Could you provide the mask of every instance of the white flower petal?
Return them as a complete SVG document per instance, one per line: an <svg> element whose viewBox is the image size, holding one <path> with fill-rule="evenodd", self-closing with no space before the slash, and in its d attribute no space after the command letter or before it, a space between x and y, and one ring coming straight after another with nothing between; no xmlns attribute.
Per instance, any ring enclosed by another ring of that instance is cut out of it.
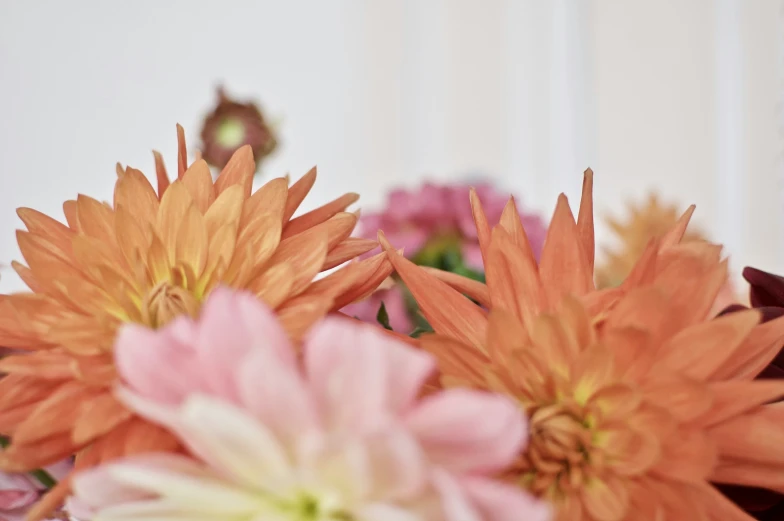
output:
<svg viewBox="0 0 784 521"><path fill-rule="evenodd" d="M195 477L190 475L134 464L117 464L108 469L109 474L117 481L166 499L165 504L173 511L203 512L219 515L251 515L259 510L263 505L258 495L252 495L241 489L213 479Z"/></svg>
<svg viewBox="0 0 784 521"><path fill-rule="evenodd" d="M358 521L425 521L427 517L415 511L392 505L379 503L365 505L353 513Z"/></svg>
<svg viewBox="0 0 784 521"><path fill-rule="evenodd" d="M195 395L188 398L181 410L180 415L183 428L184 441L189 445L191 441L200 448L200 454L212 466L228 473L242 484L259 489L274 490L289 483L294 476L286 450L267 427L244 411L232 404L217 398L201 395Z"/></svg>

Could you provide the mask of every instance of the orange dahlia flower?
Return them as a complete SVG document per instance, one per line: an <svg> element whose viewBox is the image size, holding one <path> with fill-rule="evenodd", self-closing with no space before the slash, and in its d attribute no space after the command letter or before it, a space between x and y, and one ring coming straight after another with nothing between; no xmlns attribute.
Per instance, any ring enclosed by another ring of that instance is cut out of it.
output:
<svg viewBox="0 0 784 521"><path fill-rule="evenodd" d="M606 288L618 285L627 277L645 250L651 239L660 238L670 231L678 220L680 213L675 205L663 203L656 194L650 194L645 204L629 204L629 217L625 220L608 217L607 222L619 241L618 248L604 248L605 258L602 264L596 269L596 279L598 288ZM728 306L741 302L731 278L729 276L712 309L712 315L716 315ZM709 242L702 232L689 228L680 242Z"/></svg>
<svg viewBox="0 0 784 521"><path fill-rule="evenodd" d="M593 288L593 237L590 173L586 178L579 216L576 223L563 196L559 201L538 265L535 261L521 225L508 213L491 232L477 202L474 215L484 246L487 286L423 270L386 247L393 263L437 333L420 339L422 347L438 357L443 386L463 385L505 393L517 398L530 417L530 442L508 478L556 505L556 521L752 521L750 517L713 487L714 482L784 490L784 403L769 404L784 395L784 382L751 380L774 359L784 338L784 318L759 325L758 311L748 311L711 320L705 320L727 274L718 246L696 243L679 244L692 209L660 240L653 240L620 288L598 291ZM462 296L469 293L482 307Z"/></svg>
<svg viewBox="0 0 784 521"><path fill-rule="evenodd" d="M315 182L315 169L289 187L287 178L273 179L253 193L251 186L255 167L249 146L238 150L214 182L207 164L201 159L188 166L182 127L178 127L179 154L177 179L171 183L160 156L156 152L157 192L139 170L119 167L112 206L83 195L64 204L67 226L34 210L22 208L17 211L28 230L18 232L18 243L28 266L14 262L14 268L32 291L0 296L0 345L27 351L1 359L0 370L9 374L0 381L0 433L11 435L12 443L0 456L0 467L7 471L28 471L76 453L77 469L127 454L153 450L176 450L177 444L169 434L131 414L110 393L116 378L111 347L119 326L130 321L158 328L179 315L197 315L202 301L218 284L249 290L275 309L294 340L323 315L366 296L389 275L392 269L384 253L352 264L314 282L315 276L374 248L377 243L350 237L358 216L343 211L358 198L352 193L296 218L291 218ZM41 516L67 493L68 483L63 481L31 515Z"/></svg>

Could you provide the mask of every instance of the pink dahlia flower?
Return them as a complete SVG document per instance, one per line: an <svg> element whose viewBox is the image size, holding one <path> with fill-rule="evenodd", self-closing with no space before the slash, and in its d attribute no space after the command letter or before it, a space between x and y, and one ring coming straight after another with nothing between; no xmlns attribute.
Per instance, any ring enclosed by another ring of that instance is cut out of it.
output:
<svg viewBox="0 0 784 521"><path fill-rule="evenodd" d="M401 189L390 192L385 210L378 213L367 213L362 215L359 226L361 237L375 239L379 229L383 230L390 242L403 249L407 258L417 261L417 257L429 257L445 248L457 247L466 266L477 271L483 272L482 260L469 198L470 184L442 185L425 183L420 189L411 191ZM474 186L490 223L498 223L504 207L509 200L509 195L499 192L488 183L481 183ZM521 212L521 219L537 259L543 245L546 229L544 222L536 215Z"/></svg>
<svg viewBox="0 0 784 521"><path fill-rule="evenodd" d="M406 257L418 264L460 273L465 268L481 275L484 271L469 195L471 186L467 184L441 185L426 183L417 190L410 191L401 189L390 192L385 210L378 213L364 213L360 219L359 232L362 238L375 239L379 230L383 230L390 242L403 249ZM405 303L404 290L397 286L390 285L374 293L364 300L352 304L341 310L346 314L374 324L381 303L385 304L391 327L396 331L409 334L416 326ZM497 191L488 183L481 183L473 186L485 209L488 221L493 225L499 221L504 208L510 196ZM537 259L543 245L546 229L544 222L535 214L521 213L520 217Z"/></svg>
<svg viewBox="0 0 784 521"><path fill-rule="evenodd" d="M85 471L74 478L76 515L104 520L164 519L314 521L330 520L401 521L547 520L550 508L524 494L521 489L489 478L512 463L525 443L526 425L518 406L504 397L460 388L419 398L422 385L435 368L432 357L394 339L375 328L348 319L328 318L310 331L299 357L273 312L251 295L220 288L211 293L197 322L183 316L157 332L129 324L121 331L116 346L117 368L125 384L118 394L140 414L174 431L196 458L164 453L130 458Z"/></svg>
<svg viewBox="0 0 784 521"><path fill-rule="evenodd" d="M0 472L0 521L20 521L24 518L27 511L40 497L46 488L32 476L28 474L21 474ZM45 469L52 477L58 480L68 474L73 465L69 460L49 466Z"/></svg>

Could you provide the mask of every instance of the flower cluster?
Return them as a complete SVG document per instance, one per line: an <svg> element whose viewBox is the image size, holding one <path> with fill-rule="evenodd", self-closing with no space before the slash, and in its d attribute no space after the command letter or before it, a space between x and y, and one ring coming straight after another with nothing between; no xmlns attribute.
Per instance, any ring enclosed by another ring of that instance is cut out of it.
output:
<svg viewBox="0 0 784 521"><path fill-rule="evenodd" d="M586 171L577 215L562 194L545 233L540 221L520 213L512 197L501 204L490 189L425 187L419 195L395 193L389 211L364 218L365 236L352 237L358 214L346 210L358 197L350 193L299 217L293 216L315 181L315 170L293 184L280 177L252 192L253 156L248 145L235 152L214 182L204 159L190 163L180 128L177 178L172 181L156 153L157 189L137 169L118 167L114 201L108 205L82 195L64 205L67 225L28 208L18 212L28 229L17 236L26 264L12 265L31 291L0 296L0 344L12 350L0 363L0 433L11 441L0 454L5 486L0 486L0 515L11 518L39 497L39 487L22 474L60 462L73 468L26 513L28 521L67 515L83 521L185 520L370 521L743 521L780 519L784 503L784 365L784 278L747 268L751 307L718 299L729 278L719 245L687 238L693 207L648 238L620 281L596 285L592 171ZM382 327L351 318L369 297L387 299L398 287L401 301L412 300L431 332L409 336L388 326L402 319L381 308Z"/></svg>
<svg viewBox="0 0 784 521"><path fill-rule="evenodd" d="M383 211L363 214L358 225L359 237L375 240L378 230L384 230L391 242L403 251L405 256L417 265L431 268L444 277L450 273L484 281L484 268L469 196L473 188L467 184L440 185L426 182L416 190L397 189L390 192ZM421 318L416 301L399 281L391 279L368 298L344 308L345 313L367 322L379 321L379 309L383 305L389 321L383 320L392 330L408 333L417 330L430 330L429 325ZM479 182L473 187L474 196L481 200L490 221L497 222L509 198L486 182ZM520 212L520 219L529 237L536 257L541 251L546 231L545 223L536 214Z"/></svg>

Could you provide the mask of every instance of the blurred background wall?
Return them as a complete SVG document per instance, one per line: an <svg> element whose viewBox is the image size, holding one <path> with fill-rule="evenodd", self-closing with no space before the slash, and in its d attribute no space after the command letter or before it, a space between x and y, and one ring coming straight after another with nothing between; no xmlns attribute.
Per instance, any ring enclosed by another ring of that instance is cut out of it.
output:
<svg viewBox="0 0 784 521"><path fill-rule="evenodd" d="M594 168L597 214L624 214L627 198L642 200L650 189L680 205L697 204L696 224L728 247L734 269L749 264L779 272L784 270L784 171L782 163L782 52L784 48L784 7L779 0L249 0L199 1L0 0L0 264L19 257L13 230L20 226L13 209L25 205L61 217L60 203L79 192L110 201L116 161L153 173L150 149L161 149L171 166L176 164L174 123L182 122L192 143L220 82L236 97L258 98L268 113L281 119L282 150L264 166L264 177L302 174L317 163L320 177L310 207L348 190L362 193L362 206L379 206L390 186L417 184L426 178L446 180L486 176L520 197L524 205L549 215L561 190L576 203L583 168ZM3 271L0 290L7 291L23 287L12 271ZM609 240L601 227L599 242Z"/></svg>

